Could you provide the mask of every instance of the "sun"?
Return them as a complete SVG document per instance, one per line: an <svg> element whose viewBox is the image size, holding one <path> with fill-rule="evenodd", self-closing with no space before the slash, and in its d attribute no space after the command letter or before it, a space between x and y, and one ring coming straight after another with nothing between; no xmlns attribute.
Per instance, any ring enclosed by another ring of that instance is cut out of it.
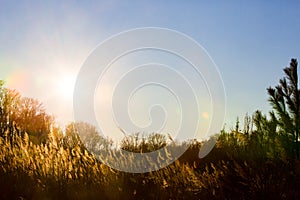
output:
<svg viewBox="0 0 300 200"><path fill-rule="evenodd" d="M72 100L75 83L75 81L76 77L70 74L66 74L58 78L56 85L57 92L60 97L64 100Z"/></svg>

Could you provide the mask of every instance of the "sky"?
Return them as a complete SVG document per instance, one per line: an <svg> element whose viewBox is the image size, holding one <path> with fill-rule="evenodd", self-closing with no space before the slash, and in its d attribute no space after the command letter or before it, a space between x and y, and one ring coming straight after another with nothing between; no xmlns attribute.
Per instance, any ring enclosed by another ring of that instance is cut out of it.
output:
<svg viewBox="0 0 300 200"><path fill-rule="evenodd" d="M224 124L228 128L234 127L237 116L242 120L246 113L252 114L256 110L261 110L266 114L271 108L267 100L266 87L275 86L283 74L282 68L288 66L291 58L300 58L300 24L299 17L300 3L296 1L174 1L40 1L0 1L0 79L4 80L8 88L15 89L25 96L39 99L44 104L47 111L55 116L57 123L63 126L73 120L73 90L77 75L85 61L93 50L102 42L111 36L130 29L146 27L158 27L170 29L186 34L202 45L218 68L223 81L226 93L226 112ZM206 118L208 114L203 112L201 117ZM154 94L161 94L157 90ZM165 100L170 97L164 96ZM161 75L161 80L165 77Z"/></svg>

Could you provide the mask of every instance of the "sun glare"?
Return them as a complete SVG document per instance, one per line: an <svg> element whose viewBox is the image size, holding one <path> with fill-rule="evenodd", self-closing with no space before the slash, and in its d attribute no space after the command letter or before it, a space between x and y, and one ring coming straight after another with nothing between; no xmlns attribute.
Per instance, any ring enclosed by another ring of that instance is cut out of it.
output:
<svg viewBox="0 0 300 200"><path fill-rule="evenodd" d="M75 82L75 76L69 75L63 75L57 82L57 86L56 84L57 91L60 97L61 97L65 100L72 100L73 93Z"/></svg>

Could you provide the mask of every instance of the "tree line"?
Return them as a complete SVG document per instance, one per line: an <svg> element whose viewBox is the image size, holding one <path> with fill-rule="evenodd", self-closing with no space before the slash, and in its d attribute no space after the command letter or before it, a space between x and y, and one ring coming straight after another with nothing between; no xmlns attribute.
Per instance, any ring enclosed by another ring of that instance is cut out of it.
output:
<svg viewBox="0 0 300 200"><path fill-rule="evenodd" d="M5 88L2 80L0 84L0 199L22 198L27 199L42 199L46 198L61 199L137 199L187 199L225 199L300 199L299 185L300 181L299 141L300 115L300 91L298 87L298 63L296 59L291 59L289 66L284 68L284 76L275 87L268 87L267 91L272 109L267 115L258 110L251 115L246 114L243 125L237 120L235 127L228 131L224 129L215 135L217 142L214 148L206 157L199 159L198 154L203 142L195 140L180 142L175 141L170 136L157 133L146 135L136 133L125 137L121 142L119 148L115 148L111 139L102 137L94 126L84 122L73 122L62 128L56 125L53 117L47 114L43 105L37 100L21 96L18 92ZM122 157L121 149L131 152L147 153L159 149L164 149L165 157L160 159L168 159L176 151L188 146L184 154L175 162L164 168L149 173L133 174L117 171L105 165L87 150L92 149L95 153L103 151L107 152L104 159L115 160L120 164L127 164L128 157Z"/></svg>

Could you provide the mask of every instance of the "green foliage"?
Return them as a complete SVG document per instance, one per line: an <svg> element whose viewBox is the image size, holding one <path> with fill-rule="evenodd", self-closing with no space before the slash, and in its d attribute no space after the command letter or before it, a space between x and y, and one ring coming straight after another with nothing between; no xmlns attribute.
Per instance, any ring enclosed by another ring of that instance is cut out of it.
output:
<svg viewBox="0 0 300 200"><path fill-rule="evenodd" d="M110 139L102 137L94 126L83 122L75 122L68 124L64 131L53 123L53 118L46 113L41 103L33 99L20 97L19 93L6 89L0 80L0 199L300 199L300 162L297 156L298 148L298 137L300 125L297 61L292 59L289 67L284 69L286 75L275 88L268 88L269 100L274 110L267 115L257 110L252 116L246 114L242 131L239 118L233 130L227 131L223 129L218 136L217 143L213 149L206 157L199 159L197 154L204 143L196 140L175 143L171 137L155 133L148 135L135 134L126 136L120 144L120 149L114 147ZM156 165L165 161L186 147L187 151L178 159L168 166L149 173L137 174L131 174L115 170L102 163L114 162L120 166L137 165L135 166ZM140 161L133 160L133 154L151 152L159 149L163 150L155 160L147 159L148 164ZM99 160L87 150L97 153L105 152ZM121 149L132 153L125 156Z"/></svg>
<svg viewBox="0 0 300 200"><path fill-rule="evenodd" d="M2 191L0 195L0 199L15 199L19 198L28 199L131 199L199 199L256 199L260 198L275 199L279 198L296 199L300 197L298 188L300 173L299 169L300 163L296 160L276 160L260 161L254 160L248 161L225 159L221 157L215 157L213 162L199 162L203 165L191 165L183 161L178 161L160 170L142 174L131 174L114 170L96 160L94 156L77 146L68 149L53 142L46 144L33 144L29 139L27 134L20 137L14 129L15 136L13 143L0 137L0 187ZM208 158L214 155L209 154ZM217 148L225 148L221 146Z"/></svg>
<svg viewBox="0 0 300 200"><path fill-rule="evenodd" d="M298 86L298 73L297 69L298 63L296 59L291 59L290 66L285 68L284 67L284 71L286 76L279 81L279 85L276 86L275 89L270 87L267 90L270 97L269 100L278 117L278 124L284 134L289 134L293 136L295 153L299 159L299 146L300 112L300 92Z"/></svg>

